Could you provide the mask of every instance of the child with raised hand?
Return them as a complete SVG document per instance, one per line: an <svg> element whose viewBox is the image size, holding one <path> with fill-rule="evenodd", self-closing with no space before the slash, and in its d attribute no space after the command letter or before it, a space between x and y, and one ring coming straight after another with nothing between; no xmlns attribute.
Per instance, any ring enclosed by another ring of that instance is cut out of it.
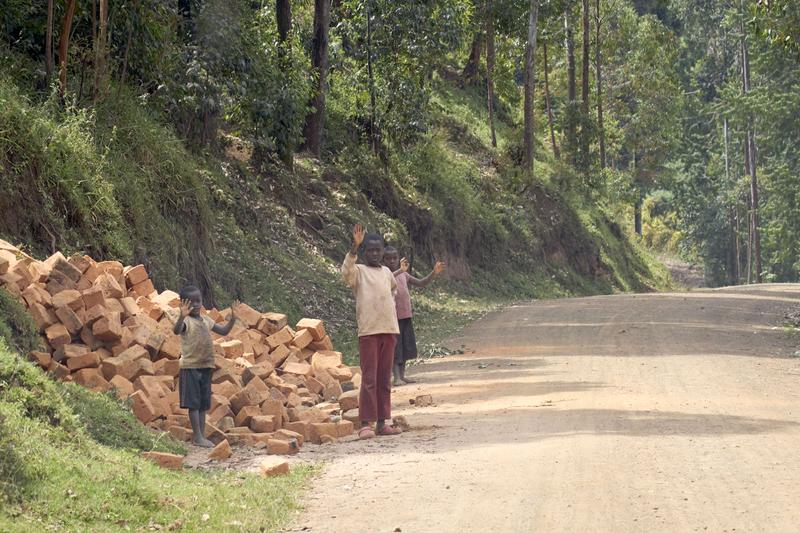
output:
<svg viewBox="0 0 800 533"><path fill-rule="evenodd" d="M210 409L212 373L215 367L214 350L211 332L224 336L232 330L240 304L235 300L231 306L231 315L227 325L218 325L207 315L201 315L202 295L196 286L186 286L180 290L180 314L173 328L173 333L181 337L181 351L179 377L180 408L189 409L189 417L193 433L193 445L210 448L215 445L205 437L205 424L206 412Z"/></svg>
<svg viewBox="0 0 800 533"><path fill-rule="evenodd" d="M344 280L352 290L355 297L359 342L359 351L362 380L359 398L359 411L360 427L358 434L361 439L400 434L401 429L385 423L391 419L391 378L396 336L399 332L395 309L394 294L397 287L393 273L382 264L384 253L383 237L376 234L367 234L363 227L357 223L352 230L352 246L345 258L341 269ZM365 264L357 264L358 252L363 242ZM371 427L372 422L376 423L374 431Z"/></svg>
<svg viewBox="0 0 800 533"><path fill-rule="evenodd" d="M385 248L383 260L385 265L393 272L397 285L397 291L395 299L399 330L395 351L393 368L394 386L399 386L405 383L414 383L415 381L405 376L406 363L410 360L414 359L418 356L415 334L412 321L413 314L409 290L409 286L423 288L428 285L445 270L445 263L437 261L431 273L421 279L415 277L408 273L409 263L406 258L399 259L399 252L391 246Z"/></svg>

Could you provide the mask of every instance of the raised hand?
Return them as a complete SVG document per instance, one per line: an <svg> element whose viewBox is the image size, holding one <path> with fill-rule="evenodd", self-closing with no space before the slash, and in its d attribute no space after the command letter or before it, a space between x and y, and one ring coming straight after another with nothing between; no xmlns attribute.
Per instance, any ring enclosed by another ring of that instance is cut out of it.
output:
<svg viewBox="0 0 800 533"><path fill-rule="evenodd" d="M410 265L408 260L405 257L400 260L400 270L403 272L407 272L409 269Z"/></svg>
<svg viewBox="0 0 800 533"><path fill-rule="evenodd" d="M445 262L437 261L435 264L433 271L434 275L439 275L445 270L446 266Z"/></svg>
<svg viewBox="0 0 800 533"><path fill-rule="evenodd" d="M180 317L183 318L187 317L191 313L192 307L191 301L189 299L185 299L180 301Z"/></svg>
<svg viewBox="0 0 800 533"><path fill-rule="evenodd" d="M365 228L360 224L356 224L353 228L352 234L353 236L353 242L354 248L358 248L362 243L364 239L366 232Z"/></svg>
<svg viewBox="0 0 800 533"><path fill-rule="evenodd" d="M230 307L231 315L231 319L233 319L237 318L241 304L241 302L237 299L238 300L234 300Z"/></svg>

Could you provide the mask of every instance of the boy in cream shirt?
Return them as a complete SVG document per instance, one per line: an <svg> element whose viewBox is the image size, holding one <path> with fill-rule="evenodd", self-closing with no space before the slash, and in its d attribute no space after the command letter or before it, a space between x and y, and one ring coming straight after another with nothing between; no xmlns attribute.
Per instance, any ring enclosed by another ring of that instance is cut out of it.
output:
<svg viewBox="0 0 800 533"><path fill-rule="evenodd" d="M342 274L346 283L352 288L356 303L356 315L358 327L360 363L362 378L359 400L359 417L362 424L358 434L362 440L377 436L396 435L401 433L400 429L385 423L391 418L391 380L396 336L399 332L394 297L397 287L393 273L382 264L384 249L383 239L379 235L366 233L363 227L357 224L353 229L353 239L352 246L342 265ZM363 242L365 264L357 264L358 251ZM376 422L375 431L371 427L372 422Z"/></svg>

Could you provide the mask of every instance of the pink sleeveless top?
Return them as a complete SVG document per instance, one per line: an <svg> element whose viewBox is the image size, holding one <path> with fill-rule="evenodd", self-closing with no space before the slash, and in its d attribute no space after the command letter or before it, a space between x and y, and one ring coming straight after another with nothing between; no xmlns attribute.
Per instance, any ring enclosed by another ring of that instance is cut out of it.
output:
<svg viewBox="0 0 800 533"><path fill-rule="evenodd" d="M412 317L412 308L409 289L408 288L408 278L411 276L406 272L402 272L395 275L397 290L395 297L396 310L398 320L406 319Z"/></svg>

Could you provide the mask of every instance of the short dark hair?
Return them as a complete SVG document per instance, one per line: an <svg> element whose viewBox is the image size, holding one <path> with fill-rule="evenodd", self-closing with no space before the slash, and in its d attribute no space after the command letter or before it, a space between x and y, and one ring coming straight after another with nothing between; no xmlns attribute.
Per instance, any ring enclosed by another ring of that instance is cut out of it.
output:
<svg viewBox="0 0 800 533"><path fill-rule="evenodd" d="M183 300L189 299L190 295L197 293L201 293L200 289L193 285L187 285L180 289L179 294L180 299Z"/></svg>
<svg viewBox="0 0 800 533"><path fill-rule="evenodd" d="M386 245L384 249L384 255L390 253L398 253L398 250L394 247L390 245Z"/></svg>
<svg viewBox="0 0 800 533"><path fill-rule="evenodd" d="M381 235L374 233L368 233L364 238L363 243L366 247L367 242L378 242L382 245L386 244L385 243L383 238Z"/></svg>

